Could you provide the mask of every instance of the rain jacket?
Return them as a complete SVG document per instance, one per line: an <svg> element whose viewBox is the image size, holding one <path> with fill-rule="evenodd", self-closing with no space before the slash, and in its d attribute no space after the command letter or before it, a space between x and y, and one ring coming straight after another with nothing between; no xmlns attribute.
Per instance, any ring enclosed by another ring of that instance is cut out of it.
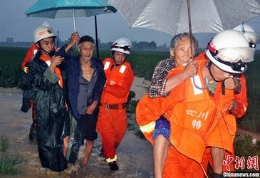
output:
<svg viewBox="0 0 260 178"><path fill-rule="evenodd" d="M231 104L231 100L234 99L234 91L223 88L221 81L217 85L214 97L209 94L208 90L200 90L195 87L193 83L200 83L204 86L201 72L207 61L203 55L199 56L197 58L200 69L198 74L195 78L195 80L189 79L173 89L168 97L163 97L152 99L151 100L147 94L139 101L136 111L136 118L141 130L149 141L153 142L151 138L154 128L156 120L162 115L169 119L171 126L171 130L170 141L176 150L187 157L199 163L201 162L203 153L206 146L214 146L226 149L231 152L233 149L233 141L236 129L235 117L229 113L228 109ZM184 68L180 66L171 71L168 75L168 77L172 76L180 72ZM171 164L171 160L168 158L165 165ZM165 167L165 173L167 174L167 169L170 167ZM197 163L198 169L200 169L200 165ZM240 114L245 113L244 109Z"/></svg>
<svg viewBox="0 0 260 178"><path fill-rule="evenodd" d="M42 167L49 168L53 171L61 172L67 168L67 163L66 159L63 154L63 139L64 135L63 134L67 112L66 110L65 103L64 92L59 83L60 79L56 73L51 73L50 69L45 61L41 60L41 54L42 53L38 52L32 61L27 65L30 69L27 75L30 81L31 87L29 87L32 93L32 97L37 120L37 139L39 155Z"/></svg>

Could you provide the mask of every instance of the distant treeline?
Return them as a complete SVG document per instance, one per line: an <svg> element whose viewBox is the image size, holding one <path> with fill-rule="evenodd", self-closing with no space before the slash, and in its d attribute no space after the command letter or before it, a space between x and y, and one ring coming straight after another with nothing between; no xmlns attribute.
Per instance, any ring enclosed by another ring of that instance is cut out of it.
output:
<svg viewBox="0 0 260 178"><path fill-rule="evenodd" d="M161 45L157 45L155 41L147 42L149 41L144 41L136 42L138 41L133 41L132 44L132 48L133 50L144 51L167 51L169 50L169 46L166 44ZM0 42L0 46L15 47L28 47L33 43L31 42ZM107 43L101 42L100 39L98 45L99 49L104 49L102 50L110 49L111 46L113 42L105 42ZM68 40L64 41L56 40L56 45L59 47L63 46L63 45L68 43L69 42Z"/></svg>

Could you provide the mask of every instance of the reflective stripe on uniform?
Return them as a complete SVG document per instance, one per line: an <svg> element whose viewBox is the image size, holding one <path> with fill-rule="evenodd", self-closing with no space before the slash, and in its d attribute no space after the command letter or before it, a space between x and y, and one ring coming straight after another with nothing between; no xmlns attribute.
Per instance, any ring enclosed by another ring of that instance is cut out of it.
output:
<svg viewBox="0 0 260 178"><path fill-rule="evenodd" d="M153 131L155 127L155 121L152 122L143 126L140 126L140 130L144 133L147 132L145 133L149 133Z"/></svg>
<svg viewBox="0 0 260 178"><path fill-rule="evenodd" d="M111 158L106 159L107 163L113 162L117 160L117 155L115 155L115 157L111 159Z"/></svg>
<svg viewBox="0 0 260 178"><path fill-rule="evenodd" d="M244 112L248 111L247 110L247 106L246 105L242 105L244 106Z"/></svg>

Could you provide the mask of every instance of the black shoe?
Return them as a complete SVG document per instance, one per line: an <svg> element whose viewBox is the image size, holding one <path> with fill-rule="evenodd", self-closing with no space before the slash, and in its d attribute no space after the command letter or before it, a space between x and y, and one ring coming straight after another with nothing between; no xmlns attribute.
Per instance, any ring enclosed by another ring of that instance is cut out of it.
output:
<svg viewBox="0 0 260 178"><path fill-rule="evenodd" d="M110 167L111 170L113 171L117 171L119 168L116 162L117 161L113 161L113 162L108 163Z"/></svg>

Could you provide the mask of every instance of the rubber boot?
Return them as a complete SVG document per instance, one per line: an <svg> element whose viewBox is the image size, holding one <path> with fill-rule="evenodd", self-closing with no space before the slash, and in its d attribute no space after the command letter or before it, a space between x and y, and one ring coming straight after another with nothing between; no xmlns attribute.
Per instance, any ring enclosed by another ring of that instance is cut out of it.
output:
<svg viewBox="0 0 260 178"><path fill-rule="evenodd" d="M116 162L117 161L113 161L113 162L108 163L110 167L111 170L113 171L117 171L119 168Z"/></svg>

